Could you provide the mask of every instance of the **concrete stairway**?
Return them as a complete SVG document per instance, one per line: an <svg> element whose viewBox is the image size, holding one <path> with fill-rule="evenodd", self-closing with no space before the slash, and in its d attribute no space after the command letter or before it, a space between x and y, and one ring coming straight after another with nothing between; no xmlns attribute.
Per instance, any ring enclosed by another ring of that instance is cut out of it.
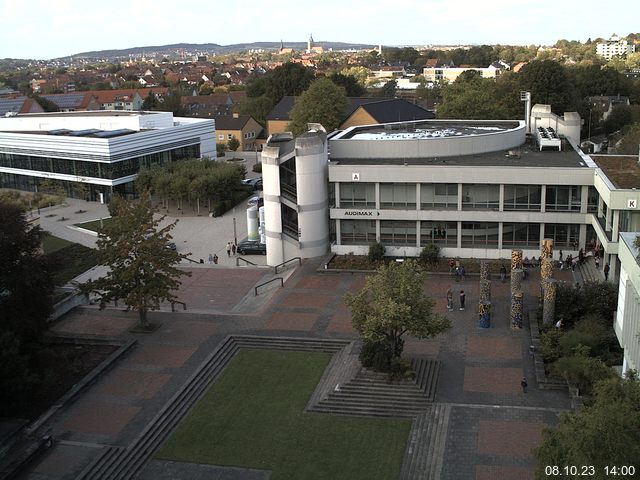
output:
<svg viewBox="0 0 640 480"><path fill-rule="evenodd" d="M586 257L582 263L583 264L578 263L574 272L576 275L576 277L579 277L578 282L581 278L581 283L584 283L594 281L604 281L604 275L601 270L596 267L595 263L595 259L592 257Z"/></svg>
<svg viewBox="0 0 640 480"><path fill-rule="evenodd" d="M106 446L98 457L78 476L76 480L121 480L135 478L149 458L221 373L240 348L263 349L294 351L313 351L334 353L344 348L350 342L343 340L299 338L285 337L262 337L246 335L228 336L205 360L197 370L173 396L155 417L127 448L110 446Z"/></svg>
<svg viewBox="0 0 640 480"><path fill-rule="evenodd" d="M353 378L342 384L336 384L333 390L329 391L327 396L307 409L311 411L342 415L354 415L413 418L429 409L435 394L439 370L439 361L430 359L418 359L413 361L413 366L416 372L416 376L414 380L389 381L388 375L367 370L363 368Z"/></svg>
<svg viewBox="0 0 640 480"><path fill-rule="evenodd" d="M401 471L400 480L439 480L442 471L444 450L451 408L449 404L435 404L430 410L417 416L412 425Z"/></svg>

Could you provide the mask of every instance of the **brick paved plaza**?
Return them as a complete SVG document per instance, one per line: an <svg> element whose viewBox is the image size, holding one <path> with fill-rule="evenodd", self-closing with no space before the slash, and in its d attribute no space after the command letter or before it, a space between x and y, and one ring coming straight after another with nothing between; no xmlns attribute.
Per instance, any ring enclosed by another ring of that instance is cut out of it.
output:
<svg viewBox="0 0 640 480"><path fill-rule="evenodd" d="M180 300L188 305L187 311L172 312L168 309L149 315L162 326L153 334L132 334L127 331L137 321L137 314L112 307L100 312L95 306L78 309L57 322L53 328L58 334L103 336L137 340L137 345L120 361L84 391L78 399L52 417L48 425L57 442L27 470L23 477L39 480L72 479L97 456L104 445L125 447L132 442L203 361L227 335L234 333L300 337L356 339L343 296L362 287L365 277L361 274L316 272L320 261L306 261L287 280L283 288L262 293L256 298L252 287L266 279L270 271L262 268L195 267L179 293ZM507 317L509 285L494 278L492 294L493 309L491 329L478 329L475 308L478 297L478 277L469 276L459 284L447 275L430 275L424 290L436 300L436 310L451 317L453 329L437 339L421 340L406 338L406 355L436 358L442 362L435 402L451 405L443 454L442 480L532 479L534 465L530 449L540 443L542 428L557 423L558 413L571 407L565 392L539 390L535 383L532 360L528 353L529 342L528 329L511 331ZM532 305L539 288L539 275L534 271L525 282L528 306ZM455 311L446 312L446 291L450 286L454 291ZM467 309L457 310L457 293L461 288L466 292ZM151 478L159 463L153 460L142 478ZM246 475L220 478L268 478L254 471ZM556 279L572 281L571 272L557 272ZM527 394L521 391L520 380L524 376L530 381Z"/></svg>

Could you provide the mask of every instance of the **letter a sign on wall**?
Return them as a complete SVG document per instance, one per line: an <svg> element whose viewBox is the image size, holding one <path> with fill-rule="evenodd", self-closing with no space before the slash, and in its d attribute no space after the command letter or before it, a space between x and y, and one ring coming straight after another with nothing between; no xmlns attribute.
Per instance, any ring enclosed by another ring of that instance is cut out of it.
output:
<svg viewBox="0 0 640 480"><path fill-rule="evenodd" d="M360 176L359 173L352 173L352 181L358 181L360 180Z"/></svg>

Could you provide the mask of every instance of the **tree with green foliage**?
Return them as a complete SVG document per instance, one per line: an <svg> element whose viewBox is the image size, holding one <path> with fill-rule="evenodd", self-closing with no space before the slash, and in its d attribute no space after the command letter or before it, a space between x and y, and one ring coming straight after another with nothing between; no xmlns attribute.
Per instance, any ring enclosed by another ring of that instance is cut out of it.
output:
<svg viewBox="0 0 640 480"><path fill-rule="evenodd" d="M610 134L619 130L626 126L631 124L633 120L633 114L630 106L626 105L616 105L612 110L609 116L603 122L603 127L606 134Z"/></svg>
<svg viewBox="0 0 640 480"><path fill-rule="evenodd" d="M361 85L355 77L350 75L344 75L340 73L334 73L329 76L330 80L337 85L343 87L348 97L360 97L366 94L366 90L363 85Z"/></svg>
<svg viewBox="0 0 640 480"><path fill-rule="evenodd" d="M300 95L309 87L315 76L315 72L311 69L297 63L288 62L270 71L263 76L252 79L247 86L247 96L252 97L267 96L274 106L284 95L296 96Z"/></svg>
<svg viewBox="0 0 640 480"><path fill-rule="evenodd" d="M397 89L397 81L395 79L387 81L378 91L376 95L385 98L395 98L396 93Z"/></svg>
<svg viewBox="0 0 640 480"><path fill-rule="evenodd" d="M227 142L228 149L233 152L237 151L237 150L240 146L240 142L235 136L231 136L233 137Z"/></svg>
<svg viewBox="0 0 640 480"><path fill-rule="evenodd" d="M553 111L561 115L566 111L572 111L576 109L571 86L569 82L565 67L553 60L537 60L531 62L524 66L520 73L520 77L522 90L530 91L532 95L532 104L547 104L551 105Z"/></svg>
<svg viewBox="0 0 640 480"><path fill-rule="evenodd" d="M151 91L147 95L142 104L141 109L144 111L150 111L157 110L159 106L159 102L157 97L156 94Z"/></svg>
<svg viewBox="0 0 640 480"><path fill-rule="evenodd" d="M223 157L225 154L227 147L228 146L223 143L216 143L216 156L219 157Z"/></svg>
<svg viewBox="0 0 640 480"><path fill-rule="evenodd" d="M379 262L384 259L385 251L385 246L381 242L377 242L369 245L368 259L373 262Z"/></svg>
<svg viewBox="0 0 640 480"><path fill-rule="evenodd" d="M165 217L154 218L154 212L147 194L143 194L138 201L129 202L115 196L113 210L115 214L109 224L99 230L97 243L99 264L108 267L109 271L103 277L89 281L83 285L85 291L95 293L102 309L107 302L122 300L131 310L137 310L139 314L139 324L141 328L148 328L147 312L157 310L162 302L176 300L174 292L181 286L180 277L189 273L176 267L180 261L188 256L168 247L172 238L170 232L175 226L177 220L163 227L158 227Z"/></svg>
<svg viewBox="0 0 640 480"><path fill-rule="evenodd" d="M562 414L557 428L544 429L542 444L534 451L537 463L535 479L544 480L550 478L544 468L552 465L563 466L594 466L594 474L588 477L597 480L608 480L612 478L632 478L632 476L618 477L606 474L605 467L634 465L638 474L638 459L640 459L640 383L635 372L631 372L625 379L614 376L598 383L595 387L595 402L579 411Z"/></svg>
<svg viewBox="0 0 640 480"><path fill-rule="evenodd" d="M351 309L353 326L361 335L365 343L378 345L385 354L387 364L391 366L394 358L399 358L402 354L404 342L402 337L407 333L419 339L430 338L442 333L451 327L451 323L446 317L434 312L435 301L425 295L424 291L425 273L421 271L415 261L408 260L401 263L394 262L380 267L375 274L367 278L364 288L356 294L349 293L345 297L345 303Z"/></svg>
<svg viewBox="0 0 640 480"><path fill-rule="evenodd" d="M640 123L634 123L633 125L629 125L622 130L623 136L620 141L620 144L616 146L616 151L620 154L633 155L637 155L639 151L640 139Z"/></svg>
<svg viewBox="0 0 640 480"><path fill-rule="evenodd" d="M483 79L478 71L469 70L462 73L453 83L445 85L442 90L442 101L437 112L438 118L447 119L506 119L506 113L501 106L496 82L491 79Z"/></svg>
<svg viewBox="0 0 640 480"><path fill-rule="evenodd" d="M350 76L355 78L359 85L365 87L367 80L369 76L369 69L363 66L351 66L353 67L346 68L340 71L340 74L347 76Z"/></svg>
<svg viewBox="0 0 640 480"><path fill-rule="evenodd" d="M49 266L45 257L40 254L41 243L44 233L39 226L30 224L23 209L15 204L0 202L0 292L0 333L7 331L12 332L21 343L37 342L46 328L46 321L52 310L53 283Z"/></svg>
<svg viewBox="0 0 640 480"><path fill-rule="evenodd" d="M34 94L33 99L42 107L45 112L59 112L59 108L57 104L50 100L44 97Z"/></svg>
<svg viewBox="0 0 640 480"><path fill-rule="evenodd" d="M580 320L587 316L592 316L600 318L604 325L610 325L614 314L617 308L618 293L617 292L617 284L610 282L601 281L603 282L586 282L578 288L565 284L559 284L556 292L555 313L555 317L562 320L566 328L571 328Z"/></svg>
<svg viewBox="0 0 640 480"><path fill-rule="evenodd" d="M435 265L438 263L440 256L440 247L436 244L431 244L427 245L421 250L419 258L421 263L426 266L431 265Z"/></svg>
<svg viewBox="0 0 640 480"><path fill-rule="evenodd" d="M337 85L327 78L319 78L312 83L308 90L303 93L296 101L290 115L291 120L289 127L296 136L306 132L307 128L307 123L320 123L329 132L338 128L344 117L348 102L344 88Z"/></svg>

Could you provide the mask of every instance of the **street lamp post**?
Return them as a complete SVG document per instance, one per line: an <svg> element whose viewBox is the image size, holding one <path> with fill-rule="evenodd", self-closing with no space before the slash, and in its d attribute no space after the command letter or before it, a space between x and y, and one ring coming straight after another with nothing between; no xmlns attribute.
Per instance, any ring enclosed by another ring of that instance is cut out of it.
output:
<svg viewBox="0 0 640 480"><path fill-rule="evenodd" d="M233 217L233 223L234 239L234 243L236 246L238 242L237 241L236 223L236 217Z"/></svg>

